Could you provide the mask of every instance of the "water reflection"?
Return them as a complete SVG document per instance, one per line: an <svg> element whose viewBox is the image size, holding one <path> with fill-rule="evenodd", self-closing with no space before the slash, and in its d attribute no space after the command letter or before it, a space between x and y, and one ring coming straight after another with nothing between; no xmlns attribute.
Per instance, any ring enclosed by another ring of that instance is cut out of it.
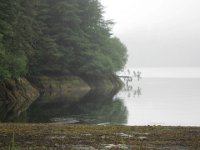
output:
<svg viewBox="0 0 200 150"><path fill-rule="evenodd" d="M166 78L144 78L138 82L137 79L127 83L119 93L113 92L108 93L100 91L93 91L87 94L80 91L75 91L64 95L62 94L54 94L46 93L36 101L28 108L29 104L21 106L16 103L0 103L0 120L4 122L9 122L13 121L18 122L29 122L36 123L53 122L99 124L115 124L138 125L164 125L168 126L172 125L177 126L177 125L188 126L199 126L200 124L199 116L200 98L200 79L188 79Z"/></svg>
<svg viewBox="0 0 200 150"><path fill-rule="evenodd" d="M131 77L130 76L130 80L128 80L125 78L123 78L125 86L124 84L124 86L120 92L118 93L122 93L128 96L124 97L124 95L122 99L130 98L133 97L133 98L136 97L140 97L142 94L142 89L138 83L141 83L135 80Z"/></svg>
<svg viewBox="0 0 200 150"><path fill-rule="evenodd" d="M102 124L106 123L111 124L126 124L127 120L127 111L121 100L116 98L116 99L113 98L116 93L114 93L104 94L93 91L80 98L81 99L74 100L74 96L54 99L53 101L45 103L43 102L45 98L46 97L41 97L38 101L31 106L28 113L29 113L29 118L30 116L29 122L54 122L73 123L77 123L98 124Z"/></svg>
<svg viewBox="0 0 200 150"><path fill-rule="evenodd" d="M136 97L137 96L138 97L142 95L142 90L139 86L137 87L130 86L127 88L122 89L121 93L122 92L126 92L128 96L127 95L128 98L132 97Z"/></svg>
<svg viewBox="0 0 200 150"><path fill-rule="evenodd" d="M200 79L192 78L143 78L140 82L134 81L128 85L130 87L125 89L118 93L117 97L123 99L124 104L127 108L128 112L128 125L154 125L177 126L199 126L200 122L198 114L199 114L200 100L199 102L200 96Z"/></svg>
<svg viewBox="0 0 200 150"><path fill-rule="evenodd" d="M114 97L117 93L113 91L110 93L104 93L96 91L92 91L86 94L79 91L77 91L74 93L63 95L54 95L47 93L42 96L36 101L25 111L18 116L13 110L13 113L9 115L9 117L3 113L1 113L2 117L0 118L2 122L21 122L42 123L53 122L72 123L95 124L127 124L127 119L128 113L126 108L123 103L123 101L119 98ZM1 112L2 112L8 108L3 106L5 105L0 105Z"/></svg>
<svg viewBox="0 0 200 150"><path fill-rule="evenodd" d="M27 117L26 111L29 107L31 105L32 101L26 101L22 103L20 102L14 101L10 102L6 101L4 102L0 101L0 122L26 122L27 118L26 115Z"/></svg>

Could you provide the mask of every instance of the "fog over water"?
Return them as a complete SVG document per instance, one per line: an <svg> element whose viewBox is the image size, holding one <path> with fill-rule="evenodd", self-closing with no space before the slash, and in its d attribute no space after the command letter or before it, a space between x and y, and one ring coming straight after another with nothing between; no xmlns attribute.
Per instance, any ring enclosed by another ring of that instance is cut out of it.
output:
<svg viewBox="0 0 200 150"><path fill-rule="evenodd" d="M128 111L128 125L170 125L193 126L200 126L200 120L199 116L200 112L200 58L199 60L200 52L200 1L198 0L115 0L100 0L105 8L105 18L112 19L115 23L113 31L113 34L120 38L123 43L127 46L129 57L128 63L123 71L118 73L120 75L124 75L133 76L135 72L139 71L142 72L142 78L139 82L135 79L127 84L126 86L117 96L121 98Z"/></svg>
<svg viewBox="0 0 200 150"><path fill-rule="evenodd" d="M114 35L115 35L121 39L123 43L127 46L129 55L129 59L127 67L200 67L200 61L199 57L200 53L200 10L199 8L200 4L200 0L116 0L100 0L105 7L105 18L112 19L115 23L113 31Z"/></svg>
<svg viewBox="0 0 200 150"><path fill-rule="evenodd" d="M121 98L128 111L128 118L127 125L153 125L176 126L200 126L200 121L199 117L200 111L200 78L171 78L173 77L167 78L148 78L150 77L141 79L139 82L135 79L129 84L129 90L125 89L118 93L117 97Z"/></svg>
<svg viewBox="0 0 200 150"><path fill-rule="evenodd" d="M128 75L128 70L132 73L134 71L138 70L142 72L142 77L145 78L200 78L200 67L176 67L168 68L170 67L164 68L164 67L162 68L128 68L124 69L124 71L120 73L123 74L125 74L124 73Z"/></svg>

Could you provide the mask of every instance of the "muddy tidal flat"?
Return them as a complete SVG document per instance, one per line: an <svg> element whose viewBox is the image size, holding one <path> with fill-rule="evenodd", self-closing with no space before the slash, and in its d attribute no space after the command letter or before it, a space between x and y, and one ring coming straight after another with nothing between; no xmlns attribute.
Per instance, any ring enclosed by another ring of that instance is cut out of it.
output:
<svg viewBox="0 0 200 150"><path fill-rule="evenodd" d="M43 149L58 150L62 149L79 150L86 150L127 149L134 149L139 150L144 149L151 149L155 150L159 149L170 150L196 150L200 149L200 127L174 127L152 126L146 126L142 127L134 126L122 126L88 125L77 125L55 124L0 124L0 150L7 149L19 150L28 149Z"/></svg>

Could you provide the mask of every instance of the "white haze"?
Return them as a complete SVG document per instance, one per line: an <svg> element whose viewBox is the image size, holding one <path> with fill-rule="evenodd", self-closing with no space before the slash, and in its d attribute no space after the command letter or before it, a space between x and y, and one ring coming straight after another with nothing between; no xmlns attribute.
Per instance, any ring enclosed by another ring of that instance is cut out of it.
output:
<svg viewBox="0 0 200 150"><path fill-rule="evenodd" d="M174 67L172 68L128 68L123 70L123 71L117 74L121 75L133 75L133 71L138 71L142 72L142 77L145 78L200 78L200 68L191 67L185 68L178 68ZM130 74L129 73L130 71Z"/></svg>
<svg viewBox="0 0 200 150"><path fill-rule="evenodd" d="M200 4L200 0L100 0L105 7L105 18L114 20L115 24L113 31L114 35L115 35L121 39L123 43L127 46L129 55L129 59L127 67L200 67L200 58L199 60L200 52L200 10L199 8Z"/></svg>

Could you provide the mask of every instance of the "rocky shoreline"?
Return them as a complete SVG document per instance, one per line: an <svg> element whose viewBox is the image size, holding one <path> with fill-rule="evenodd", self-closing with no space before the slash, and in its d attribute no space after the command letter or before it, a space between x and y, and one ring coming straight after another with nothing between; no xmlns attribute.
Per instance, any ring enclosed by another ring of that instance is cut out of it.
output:
<svg viewBox="0 0 200 150"><path fill-rule="evenodd" d="M110 93L119 90L123 85L123 84L118 77L114 75L108 76L97 76L89 77L69 76L38 76L23 78L13 79L9 79L0 81L0 122L3 121L3 122L12 121L12 117L18 116L30 106L38 97L45 96L49 98L59 96L66 96L74 94L77 95L84 95L90 91L95 90L101 93Z"/></svg>
<svg viewBox="0 0 200 150"><path fill-rule="evenodd" d="M5 120L5 119L9 121L16 116L20 115L20 113L26 110L39 96L40 95L37 89L32 86L29 81L24 78L18 78L20 79L5 80L0 82L0 122Z"/></svg>
<svg viewBox="0 0 200 150"><path fill-rule="evenodd" d="M77 125L55 124L0 124L0 150L6 149L10 146L15 146L16 149L36 149L40 150L42 149L46 150L63 149L85 150L114 149L137 149L144 150L148 149L152 150L185 150L196 149L196 150L200 148L200 127L174 127L152 126L146 126L142 127L134 126L111 126L89 125Z"/></svg>

